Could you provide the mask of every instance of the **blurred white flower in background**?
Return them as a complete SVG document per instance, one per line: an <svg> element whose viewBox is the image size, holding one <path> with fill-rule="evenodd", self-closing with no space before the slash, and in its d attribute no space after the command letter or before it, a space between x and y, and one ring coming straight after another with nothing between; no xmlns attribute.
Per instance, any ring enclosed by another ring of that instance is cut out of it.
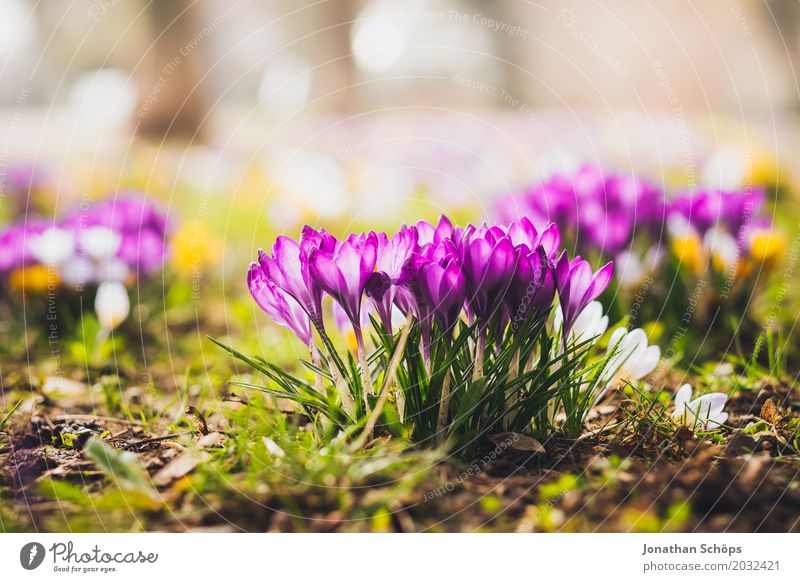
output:
<svg viewBox="0 0 800 582"><path fill-rule="evenodd" d="M28 246L35 259L44 265L55 266L59 266L65 263L74 255L76 243L74 234L67 230L56 227L51 227L44 231L39 235L29 241Z"/></svg>
<svg viewBox="0 0 800 582"><path fill-rule="evenodd" d="M100 226L95 226L85 230L80 238L81 246L82 250L93 259L98 260L102 260L110 258L119 248L121 241L121 236L116 232L106 227Z"/></svg>
<svg viewBox="0 0 800 582"><path fill-rule="evenodd" d="M660 266L664 255L661 245L657 245L648 249L645 254L641 256L633 250L625 250L617 254L614 260L615 274L621 286L629 289L641 284Z"/></svg>
<svg viewBox="0 0 800 582"><path fill-rule="evenodd" d="M108 281L100 284L97 290L95 301L95 310L102 330L107 333L115 328L126 319L130 312L130 301L127 290L123 284L117 281Z"/></svg>
<svg viewBox="0 0 800 582"><path fill-rule="evenodd" d="M73 250L73 254L59 266L59 271L64 281L69 284L79 286L83 285L89 282L115 281L122 281L129 275L129 269L125 262L115 257L121 243L120 234L106 227L100 226L94 226L83 230L79 236L78 244Z"/></svg>
<svg viewBox="0 0 800 582"><path fill-rule="evenodd" d="M716 227L708 231L703 238L703 247L712 259L715 268L721 272L726 272L737 265L739 258L739 249L735 239L726 231L722 228Z"/></svg>

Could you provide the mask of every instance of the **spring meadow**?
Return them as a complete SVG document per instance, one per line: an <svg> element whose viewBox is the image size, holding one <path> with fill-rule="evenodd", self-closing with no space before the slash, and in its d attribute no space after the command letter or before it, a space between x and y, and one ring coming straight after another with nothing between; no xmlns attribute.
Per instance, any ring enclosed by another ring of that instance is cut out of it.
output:
<svg viewBox="0 0 800 582"><path fill-rule="evenodd" d="M178 536L156 550L140 535L117 553L73 534L186 532L313 533L303 556L346 533L588 533L584 540L614 532L640 575L675 570L674 554L707 554L735 569L786 575L787 561L744 547L738 534L800 534L800 350L796 339L800 303L800 97L794 65L800 58L800 6L790 2L695 3L411 1L378 0L266 1L73 2L14 0L1 4L0 179L0 528L14 562L7 567L91 574L156 572ZM352 549L397 562L390 536L377 536L388 549ZM550 536L518 536L534 548ZM256 544L241 559L257 558Z"/></svg>

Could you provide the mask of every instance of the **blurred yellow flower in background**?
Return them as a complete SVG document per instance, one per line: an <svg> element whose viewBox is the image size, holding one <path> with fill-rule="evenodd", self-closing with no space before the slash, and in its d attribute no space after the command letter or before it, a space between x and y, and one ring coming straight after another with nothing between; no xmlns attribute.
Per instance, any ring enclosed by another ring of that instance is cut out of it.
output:
<svg viewBox="0 0 800 582"><path fill-rule="evenodd" d="M681 264L687 266L694 274L700 274L705 266L706 260L706 254L701 239L695 234L689 233L683 236L672 239L671 243L672 251Z"/></svg>
<svg viewBox="0 0 800 582"><path fill-rule="evenodd" d="M758 263L772 262L775 258L783 255L786 250L787 244L787 239L784 233L766 229L755 231L755 233L750 237L750 256L753 262Z"/></svg>
<svg viewBox="0 0 800 582"><path fill-rule="evenodd" d="M45 294L49 288L55 289L60 283L60 276L55 268L40 264L35 264L25 267L20 267L12 271L9 276L9 284L11 288L16 291L27 291L39 294Z"/></svg>
<svg viewBox="0 0 800 582"><path fill-rule="evenodd" d="M199 222L191 222L181 225L172 238L172 262L179 274L185 277L190 277L202 272L206 268L213 265L221 258L221 242L206 224Z"/></svg>

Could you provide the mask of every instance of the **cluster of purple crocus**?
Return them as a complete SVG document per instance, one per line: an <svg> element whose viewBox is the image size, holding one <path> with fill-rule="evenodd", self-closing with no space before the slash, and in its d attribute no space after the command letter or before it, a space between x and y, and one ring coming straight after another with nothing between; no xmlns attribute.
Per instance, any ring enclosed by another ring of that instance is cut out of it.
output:
<svg viewBox="0 0 800 582"><path fill-rule="evenodd" d="M623 287L638 283L661 262L665 242L690 240L697 241L694 247L679 246L682 261L689 254L699 270L712 255L728 266L737 264L738 256L746 256L755 240L761 242L758 258L780 246L781 236L770 237L771 222L764 214L765 193L758 189L735 191L697 188L684 191L669 199L653 184L637 176L608 173L598 166L586 165L572 175L556 174L519 195L502 198L498 203L496 213L501 221L509 221L527 216L537 228L554 221L561 226L571 243L585 254L610 256L614 258L620 283ZM696 257L688 250L695 247L702 248L705 255Z"/></svg>
<svg viewBox="0 0 800 582"><path fill-rule="evenodd" d="M720 228L736 240L746 237L747 230L769 228L770 224L764 214L764 205L767 197L762 189L756 189L739 192L733 191L699 189L681 193L672 200L669 209L669 219L673 221L678 220L689 227L702 238L713 229Z"/></svg>
<svg viewBox="0 0 800 582"><path fill-rule="evenodd" d="M168 221L165 211L142 195L132 192L128 192L97 202L85 210L79 207L67 215L60 225L78 232L98 227L106 228L119 235L119 244L114 256L139 276L148 276L161 268L167 256Z"/></svg>
<svg viewBox="0 0 800 582"><path fill-rule="evenodd" d="M162 266L167 256L167 219L165 213L141 195L134 193L125 193L91 204L82 204L58 220L37 219L25 217L0 232L0 274L7 274L19 268L40 264L56 268L61 280L69 284L98 283L109 280L124 280L132 276L146 277Z"/></svg>
<svg viewBox="0 0 800 582"><path fill-rule="evenodd" d="M596 165L585 165L571 175L558 173L517 195L503 197L496 208L499 220L507 222L525 215L539 228L552 221L560 225L579 248L587 252L598 252L614 258L629 247L634 237L642 233L657 240L660 236L668 209L664 194L656 185L633 174L619 174L611 173Z"/></svg>
<svg viewBox="0 0 800 582"><path fill-rule="evenodd" d="M452 334L459 320L475 324L482 333L513 333L527 317L547 317L557 292L563 315L565 338L581 311L604 291L612 278L611 262L594 272L589 263L578 256L570 260L560 248L560 233L555 223L538 228L526 217L507 225L457 227L443 215L435 225L424 221L404 227L392 236L379 232L352 234L339 241L325 230L304 226L298 241L285 236L278 237L270 255L261 249L248 271L248 287L255 301L275 322L292 330L306 345L313 346L313 329L324 335L323 296L328 295L342 308L353 328L360 352L364 349L362 310L374 309L387 332L391 333L394 310L421 324L423 344L437 325L445 338Z"/></svg>

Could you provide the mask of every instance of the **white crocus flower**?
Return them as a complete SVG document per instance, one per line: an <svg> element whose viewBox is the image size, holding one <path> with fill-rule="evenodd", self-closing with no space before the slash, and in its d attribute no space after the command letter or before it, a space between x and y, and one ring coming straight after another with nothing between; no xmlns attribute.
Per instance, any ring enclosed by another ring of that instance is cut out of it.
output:
<svg viewBox="0 0 800 582"><path fill-rule="evenodd" d="M707 430L718 428L728 420L728 412L722 412L728 398L726 394L720 393L709 393L692 400L692 388L689 384L685 384L675 393L675 410L672 415L673 420L691 428L700 427Z"/></svg>
<svg viewBox="0 0 800 582"><path fill-rule="evenodd" d="M595 341L604 334L608 326L608 316L603 315L603 305L598 301L593 301L584 308L578 316L570 332L569 343L582 342L592 339ZM563 326L563 313L559 304L556 308L553 321L553 328L556 330L561 330Z"/></svg>
<svg viewBox="0 0 800 582"><path fill-rule="evenodd" d="M29 247L36 260L45 265L51 265L58 266L70 260L75 255L75 237L73 233L67 230L57 227L51 227L44 231L38 236L29 241Z"/></svg>
<svg viewBox="0 0 800 582"><path fill-rule="evenodd" d="M130 310L130 301L127 290L123 284L117 281L107 281L99 285L95 299L95 310L102 330L109 332L125 320L129 314Z"/></svg>
<svg viewBox="0 0 800 582"><path fill-rule="evenodd" d="M620 286L627 288L635 286L643 280L648 272L643 262L636 253L629 250L621 251L615 258L614 262L616 273Z"/></svg>
<svg viewBox="0 0 800 582"><path fill-rule="evenodd" d="M117 252L121 243L121 236L116 232L106 227L100 226L96 226L86 229L83 233L80 240L82 250L93 259L97 261L107 261Z"/></svg>
<svg viewBox="0 0 800 582"><path fill-rule="evenodd" d="M613 388L621 381L636 382L642 379L655 369L661 356L660 348L655 345L649 347L647 337L644 331L640 328L629 331L624 328L618 328L613 331L609 341L608 352L610 356L603 372L605 384L605 388L598 397L598 401L608 389Z"/></svg>
<svg viewBox="0 0 800 582"><path fill-rule="evenodd" d="M121 244L121 235L113 230L102 226L95 226L87 229L80 235L80 254L76 254L61 266L60 271L65 282L74 285L83 285L88 282L105 281L121 281L127 277L129 270L126 264L115 256Z"/></svg>
<svg viewBox="0 0 800 582"><path fill-rule="evenodd" d="M739 250L735 239L728 233L720 228L713 228L707 232L703 238L703 245L707 252L712 258L714 262L714 266L721 271L726 271L737 265L739 258Z"/></svg>

